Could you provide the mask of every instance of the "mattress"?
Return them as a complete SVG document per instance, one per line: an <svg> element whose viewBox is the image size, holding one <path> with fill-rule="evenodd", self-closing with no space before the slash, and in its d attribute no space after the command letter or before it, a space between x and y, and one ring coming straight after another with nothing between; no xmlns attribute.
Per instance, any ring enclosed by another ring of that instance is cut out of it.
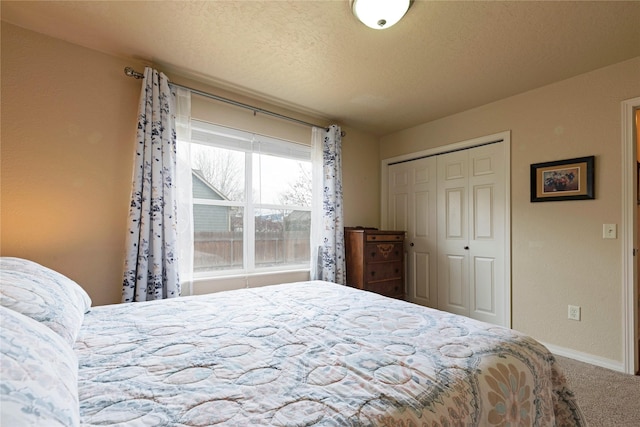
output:
<svg viewBox="0 0 640 427"><path fill-rule="evenodd" d="M78 393L82 426L201 426L218 425L241 426L455 426L490 425L577 426L586 424L557 362L543 345L519 332L371 293L326 282L309 281L166 300L95 307L85 314L74 348L78 361Z"/></svg>

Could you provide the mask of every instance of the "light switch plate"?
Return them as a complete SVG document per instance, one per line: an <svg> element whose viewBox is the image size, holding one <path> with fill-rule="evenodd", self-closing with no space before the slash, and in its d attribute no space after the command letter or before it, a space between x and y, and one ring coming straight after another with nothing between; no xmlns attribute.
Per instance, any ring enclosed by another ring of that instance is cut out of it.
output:
<svg viewBox="0 0 640 427"><path fill-rule="evenodd" d="M616 224L603 224L603 239L616 239L617 237L617 228Z"/></svg>

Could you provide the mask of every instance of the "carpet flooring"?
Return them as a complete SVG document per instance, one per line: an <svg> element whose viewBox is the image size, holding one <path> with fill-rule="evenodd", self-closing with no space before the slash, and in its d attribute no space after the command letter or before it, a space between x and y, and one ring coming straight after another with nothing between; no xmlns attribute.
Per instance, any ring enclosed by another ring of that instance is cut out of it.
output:
<svg viewBox="0 0 640 427"><path fill-rule="evenodd" d="M566 376L570 387L573 391L585 417L589 427L640 427L640 376L629 375L560 356L556 357Z"/></svg>

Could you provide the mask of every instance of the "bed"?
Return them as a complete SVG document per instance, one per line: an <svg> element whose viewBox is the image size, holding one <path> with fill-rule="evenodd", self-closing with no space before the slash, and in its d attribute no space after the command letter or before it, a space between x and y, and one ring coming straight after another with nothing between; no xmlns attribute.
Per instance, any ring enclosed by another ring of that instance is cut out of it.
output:
<svg viewBox="0 0 640 427"><path fill-rule="evenodd" d="M332 283L317 281L292 283L160 301L93 307L87 294L71 280L38 264L15 258L1 258L2 369L0 407L2 425L93 426L267 426L489 426L496 425L579 426L586 424L557 362L545 347L526 334Z"/></svg>

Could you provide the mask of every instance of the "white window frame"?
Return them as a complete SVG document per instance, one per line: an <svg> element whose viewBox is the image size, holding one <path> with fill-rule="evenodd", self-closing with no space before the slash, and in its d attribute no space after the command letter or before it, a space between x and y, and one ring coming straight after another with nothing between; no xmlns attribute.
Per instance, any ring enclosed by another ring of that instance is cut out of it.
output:
<svg viewBox="0 0 640 427"><path fill-rule="evenodd" d="M312 162L312 147L302 143L275 138L218 125L195 119L191 119L191 139L190 144L200 144L245 152L245 193L244 201L213 201L209 199L192 199L192 205L201 204L220 206L240 207L244 208L243 223L243 268L194 272L193 279L247 276L268 273L282 273L298 271L310 271L309 260L304 263L269 267L255 267L255 209L293 210L312 212L312 206L281 205L262 203L256 203L253 199L253 154L271 154L286 158Z"/></svg>

